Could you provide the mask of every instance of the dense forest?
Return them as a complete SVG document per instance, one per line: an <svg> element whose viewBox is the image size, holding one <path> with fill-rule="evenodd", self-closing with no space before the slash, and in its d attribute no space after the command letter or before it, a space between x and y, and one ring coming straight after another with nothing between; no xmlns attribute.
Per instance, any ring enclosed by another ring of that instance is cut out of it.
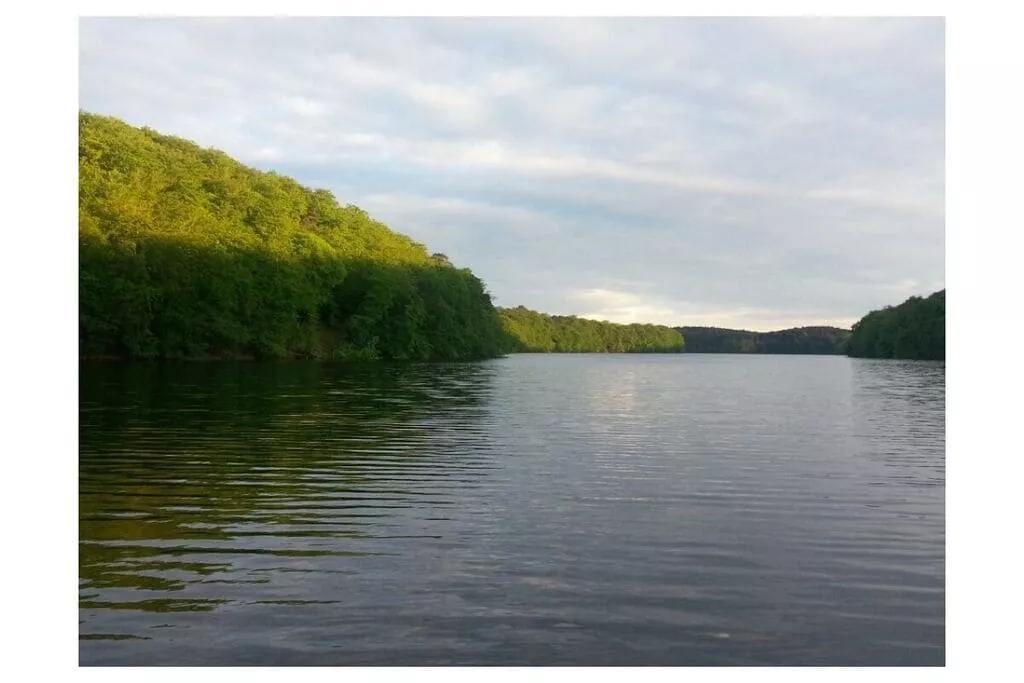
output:
<svg viewBox="0 0 1024 683"><path fill-rule="evenodd" d="M677 352L684 350L684 338L678 331L666 326L643 324L621 324L585 319L574 316L553 316L530 310L522 306L514 308L498 308L499 313L506 330L513 340L511 351L532 352Z"/></svg>
<svg viewBox="0 0 1024 683"><path fill-rule="evenodd" d="M925 298L914 295L896 307L890 306L870 312L854 325L848 345L848 354L855 357L936 360L945 360L945 288Z"/></svg>
<svg viewBox="0 0 1024 683"><path fill-rule="evenodd" d="M307 189L290 178L246 167L223 153L113 119L82 112L79 118L79 351L82 357L160 358L215 357L378 359L456 359L494 357L508 350L511 344L483 283L467 269L457 269L441 254L430 255L424 246L388 229L355 206L340 206L329 191Z"/></svg>
<svg viewBox="0 0 1024 683"><path fill-rule="evenodd" d="M845 346L851 331L833 327L802 327L769 332L759 332L710 327L681 327L676 329L686 338L686 351L693 353L749 353L772 354L833 354L837 355L845 353Z"/></svg>

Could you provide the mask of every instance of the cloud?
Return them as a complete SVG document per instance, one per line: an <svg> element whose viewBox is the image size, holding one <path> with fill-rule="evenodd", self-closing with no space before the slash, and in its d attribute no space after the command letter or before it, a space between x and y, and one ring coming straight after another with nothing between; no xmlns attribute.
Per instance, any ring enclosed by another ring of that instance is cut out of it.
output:
<svg viewBox="0 0 1024 683"><path fill-rule="evenodd" d="M330 188L343 203L358 203L387 224L478 272L502 305L522 304L550 312L645 316L678 324L756 325L855 319L867 311L944 283L944 27L941 19L487 19L82 19L80 26L80 106L220 148L249 164L292 175L305 184Z"/></svg>

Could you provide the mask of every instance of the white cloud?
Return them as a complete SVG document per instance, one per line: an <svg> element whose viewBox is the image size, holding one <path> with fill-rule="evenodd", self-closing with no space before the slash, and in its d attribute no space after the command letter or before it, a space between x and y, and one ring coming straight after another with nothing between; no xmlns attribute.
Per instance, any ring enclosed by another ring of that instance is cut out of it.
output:
<svg viewBox="0 0 1024 683"><path fill-rule="evenodd" d="M309 98L289 96L284 98L283 104L286 109L302 117L315 117L324 114L328 108L324 103Z"/></svg>
<svg viewBox="0 0 1024 683"><path fill-rule="evenodd" d="M774 47L789 50L805 58L821 61L839 58L849 58L855 63L876 62L886 63L897 55L934 65L943 52L940 46L930 45L931 49L918 52L904 50L908 44L918 46L923 24L933 30L938 29L943 20L938 18L925 22L908 18L872 18L809 17L798 21L782 18L769 18L754 20Z"/></svg>

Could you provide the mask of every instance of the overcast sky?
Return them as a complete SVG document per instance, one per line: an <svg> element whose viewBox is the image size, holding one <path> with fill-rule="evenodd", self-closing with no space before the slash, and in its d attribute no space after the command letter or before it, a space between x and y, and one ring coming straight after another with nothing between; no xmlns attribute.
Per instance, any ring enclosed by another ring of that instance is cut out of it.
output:
<svg viewBox="0 0 1024 683"><path fill-rule="evenodd" d="M497 304L618 321L772 329L809 324L849 325L869 310L944 287L944 21L940 19L83 19L80 26L80 107L217 147L248 164L294 177L303 184L331 189L342 204L350 203L473 271L486 282Z"/></svg>

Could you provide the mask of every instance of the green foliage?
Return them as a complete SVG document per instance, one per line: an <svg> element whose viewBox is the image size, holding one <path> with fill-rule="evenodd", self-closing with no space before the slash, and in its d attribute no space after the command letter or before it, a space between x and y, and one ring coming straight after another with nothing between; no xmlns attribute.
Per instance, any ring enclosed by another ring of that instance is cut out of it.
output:
<svg viewBox="0 0 1024 683"><path fill-rule="evenodd" d="M289 178L248 168L220 152L107 117L79 113L80 355L140 358L231 357L302 357L344 359L457 359L494 357L508 348L508 341L485 287L469 270L455 268L442 254L429 255L424 246L390 230L355 206L340 206L329 191L307 189Z"/></svg>
<svg viewBox="0 0 1024 683"><path fill-rule="evenodd" d="M683 350L684 342L683 337L677 330L664 326L644 324L631 324L627 325L584 319L573 316L551 316L533 311L520 306L515 308L501 308L497 309L511 342L511 351L536 352L678 352Z"/></svg>
<svg viewBox="0 0 1024 683"><path fill-rule="evenodd" d="M869 313L854 325L847 349L848 354L855 357L945 360L945 289L924 298L915 295L896 307L889 306Z"/></svg>
<svg viewBox="0 0 1024 683"><path fill-rule="evenodd" d="M833 327L806 327L767 332L759 332L709 327L682 327L677 329L685 336L687 343L686 351L696 353L751 353L774 354L813 354L836 355L845 353L845 346L851 331Z"/></svg>

